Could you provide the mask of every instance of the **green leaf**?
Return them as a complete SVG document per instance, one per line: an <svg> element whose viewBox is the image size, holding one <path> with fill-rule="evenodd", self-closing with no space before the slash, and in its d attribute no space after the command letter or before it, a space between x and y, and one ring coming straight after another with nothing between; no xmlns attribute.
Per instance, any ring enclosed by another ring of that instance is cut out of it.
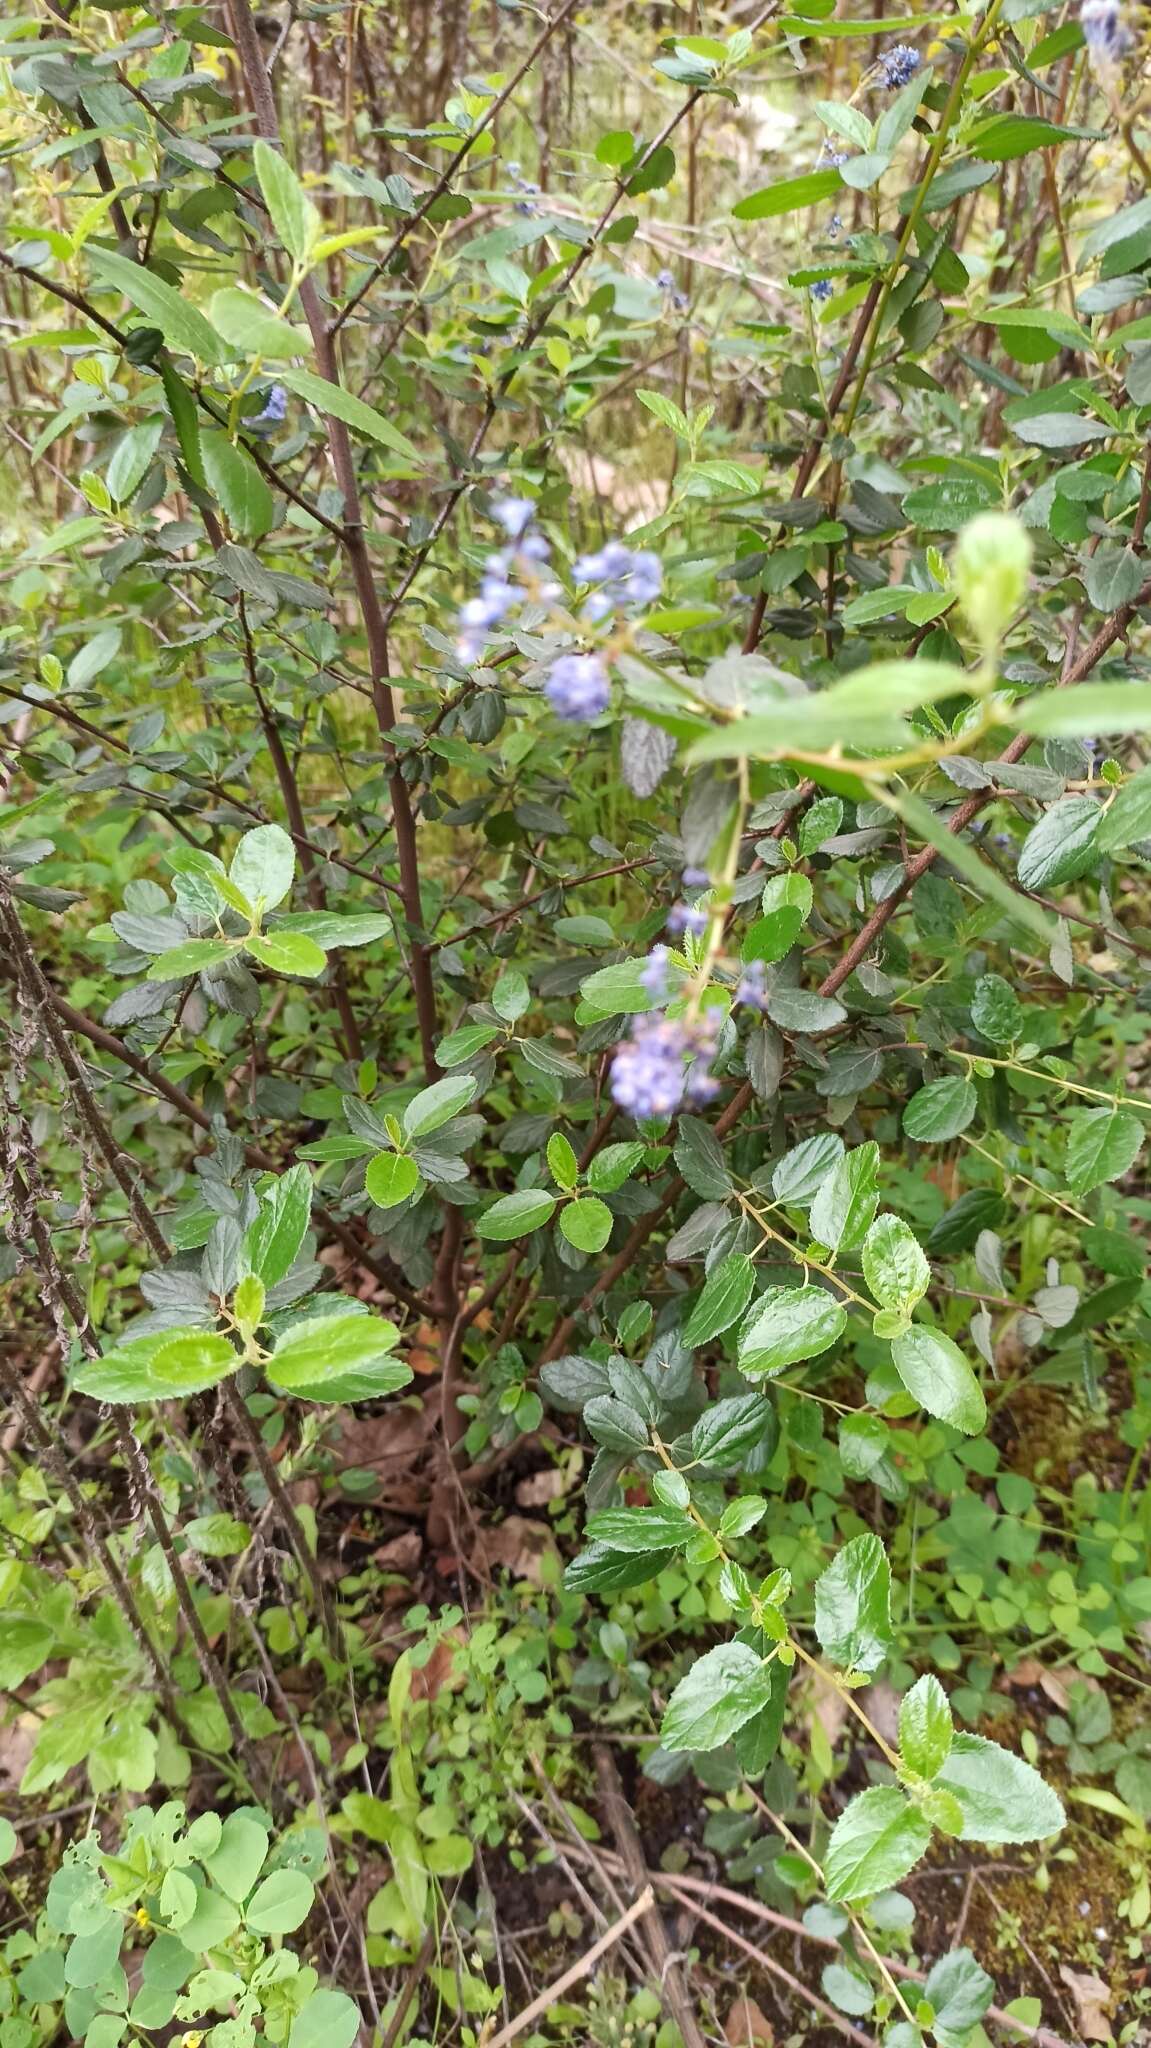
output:
<svg viewBox="0 0 1151 2048"><path fill-rule="evenodd" d="M322 230L322 222L317 209L307 196L294 171L283 156L266 141L258 139L253 148L253 161L262 194L273 224L285 250L301 265L306 263L314 244Z"/></svg>
<svg viewBox="0 0 1151 2048"><path fill-rule="evenodd" d="M163 335L170 346L195 357L206 366L216 366L224 362L227 351L209 323L182 293L151 272L144 265L93 244L90 250L90 259L98 280L105 281L129 299Z"/></svg>
<svg viewBox="0 0 1151 2048"><path fill-rule="evenodd" d="M1071 1191L1080 1196L1103 1184L1116 1180L1129 1170L1141 1151L1144 1135L1143 1126L1134 1114L1115 1108L1102 1106L1077 1113L1072 1121L1068 1135L1065 1170L1067 1184Z"/></svg>
<svg viewBox="0 0 1151 2048"><path fill-rule="evenodd" d="M366 1170L365 1183L369 1195L378 1208L386 1210L406 1202L420 1185L420 1173L415 1160L406 1155L383 1151L371 1159Z"/></svg>
<svg viewBox="0 0 1151 2048"><path fill-rule="evenodd" d="M971 1081L958 1077L944 1077L919 1090L907 1104L903 1117L903 1129L907 1136L920 1143L942 1142L958 1135L973 1121L978 1105L977 1091Z"/></svg>
<svg viewBox="0 0 1151 2048"><path fill-rule="evenodd" d="M0 1619L0 1690L12 1691L42 1666L52 1651L56 1641L55 1631L34 1618L18 1615L2 1615Z"/></svg>
<svg viewBox="0 0 1151 2048"><path fill-rule="evenodd" d="M464 1026L446 1035L439 1043L436 1049L437 1061L441 1067L448 1068L464 1064L473 1059L495 1039L501 1035L498 1026L490 1024Z"/></svg>
<svg viewBox="0 0 1151 2048"><path fill-rule="evenodd" d="M922 1858L931 1840L931 1827L896 1786L869 1788L851 1801L833 1830L824 1858L827 1898L833 1901L850 1901L871 1897L898 1884Z"/></svg>
<svg viewBox="0 0 1151 2048"><path fill-rule="evenodd" d="M586 1196L565 1204L560 1212L559 1225L562 1234L578 1251L593 1254L603 1249L610 1237L613 1225L612 1212L603 1201L594 1196Z"/></svg>
<svg viewBox="0 0 1151 2048"><path fill-rule="evenodd" d="M210 431L201 434L201 454L207 485L223 511L233 532L254 539L266 534L275 522L275 506L270 488L251 458L222 432Z"/></svg>
<svg viewBox="0 0 1151 2048"><path fill-rule="evenodd" d="M319 410L340 420L363 438L375 441L399 455L417 469L426 465L424 459L411 441L373 408L338 385L297 366L284 366L277 370L278 381Z"/></svg>
<svg viewBox="0 0 1151 2048"><path fill-rule="evenodd" d="M878 1184L879 1147L873 1140L845 1153L822 1182L812 1203L809 1220L812 1237L835 1253L851 1251L861 1243L874 1218L879 1201Z"/></svg>
<svg viewBox="0 0 1151 2048"><path fill-rule="evenodd" d="M617 1191L644 1161L647 1147L641 1141L627 1141L606 1146L593 1157L588 1169L588 1181L593 1190L602 1195Z"/></svg>
<svg viewBox="0 0 1151 2048"><path fill-rule="evenodd" d="M248 1230L245 1239L245 1251L253 1271L271 1288L291 1270L302 1248L310 1220L312 1193L311 1177L305 1164L297 1164L277 1180L271 1189L262 1196L259 1214Z"/></svg>
<svg viewBox="0 0 1151 2048"><path fill-rule="evenodd" d="M640 978L648 966L647 955L636 959L617 962L593 972L580 982L580 992L584 1002L604 1017L645 1012L660 1006L656 995L643 984ZM667 973L667 987L673 996L685 978L684 970L669 961Z"/></svg>
<svg viewBox="0 0 1151 2048"><path fill-rule="evenodd" d="M766 1005L768 1017L782 1030L816 1035L835 1028L846 1020L847 1012L839 1002L802 989L779 986L769 992Z"/></svg>
<svg viewBox="0 0 1151 2048"><path fill-rule="evenodd" d="M212 323L219 334L236 348L249 354L275 359L303 354L310 349L310 338L306 329L293 327L245 290L230 286L215 292L210 307Z"/></svg>
<svg viewBox="0 0 1151 2048"><path fill-rule="evenodd" d="M975 1372L954 1342L942 1332L917 1324L892 1340L892 1359L900 1379L909 1394L930 1413L970 1436L979 1433L986 1423L986 1403Z"/></svg>
<svg viewBox="0 0 1151 2048"><path fill-rule="evenodd" d="M307 1319L280 1338L265 1369L271 1385L304 1399L335 1402L378 1398L407 1384L412 1376L409 1366L388 1357L400 1335L393 1323L374 1315L336 1314Z"/></svg>
<svg viewBox="0 0 1151 2048"><path fill-rule="evenodd" d="M720 1470L730 1469L742 1462L750 1452L766 1441L773 1447L778 1435L778 1425L774 1410L768 1401L756 1394L724 1398L711 1404L697 1420L691 1432L691 1455L700 1464Z"/></svg>
<svg viewBox="0 0 1151 2048"><path fill-rule="evenodd" d="M713 1268L694 1307L680 1333L680 1341L689 1348L697 1348L724 1331L737 1321L750 1299L756 1277L753 1261L745 1253L732 1253Z"/></svg>
<svg viewBox="0 0 1151 2048"><path fill-rule="evenodd" d="M417 1093L404 1111L403 1124L406 1137L410 1140L425 1136L440 1128L470 1102L476 1093L477 1081L474 1075L447 1076Z"/></svg>
<svg viewBox="0 0 1151 2048"><path fill-rule="evenodd" d="M1083 579L1091 604L1103 612L1116 611L1136 598L1145 580L1145 568L1140 559L1130 547L1102 547L1083 561ZM1136 687L1132 694L1133 699L1140 699L1146 704L1148 693ZM1121 686L1113 693L1120 698L1128 693L1127 686ZM1066 693L1073 698L1081 693L1076 690Z"/></svg>
<svg viewBox="0 0 1151 2048"><path fill-rule="evenodd" d="M482 1238L502 1242L526 1235L549 1222L556 1206L556 1198L544 1189L524 1189L500 1198L481 1216L475 1226L477 1234Z"/></svg>
<svg viewBox="0 0 1151 2048"><path fill-rule="evenodd" d="M768 1666L748 1645L733 1641L719 1645L699 1658L671 1695L660 1729L660 1744L665 1750L709 1751L720 1747L751 1719L770 1704L773 1690Z"/></svg>
<svg viewBox="0 0 1151 2048"><path fill-rule="evenodd" d="M327 956L313 940L299 933L276 931L261 937L251 937L244 941L244 950L274 973L314 980L327 966Z"/></svg>
<svg viewBox="0 0 1151 2048"><path fill-rule="evenodd" d="M292 2021L287 2048L352 2048L362 2025L359 2007L347 1994L334 1990L316 1989Z"/></svg>
<svg viewBox="0 0 1151 2048"><path fill-rule="evenodd" d="M203 489L208 488L203 467L196 402L188 387L165 354L159 365L165 399L175 430L184 466L193 482Z"/></svg>
<svg viewBox="0 0 1151 2048"><path fill-rule="evenodd" d="M1097 864L1098 855L1095 841L1102 816L1101 807L1093 797L1080 795L1069 797L1049 808L1027 836L1020 852L1017 873L1023 887L1041 892L1081 876Z"/></svg>
<svg viewBox="0 0 1151 2048"><path fill-rule="evenodd" d="M999 163L1009 161L1038 149L1050 148L1072 139L1098 139L1098 131L1063 127L1039 117L1016 114L995 115L973 132L968 145L973 155L984 162Z"/></svg>
<svg viewBox="0 0 1151 2048"><path fill-rule="evenodd" d="M1071 689L1047 691L1020 701L1012 708L1012 722L1038 737L1088 737L1103 733L1143 732L1151 728L1151 690L1137 683L1103 683Z"/></svg>
<svg viewBox="0 0 1151 2048"><path fill-rule="evenodd" d="M556 1132L550 1137L546 1149L547 1162L553 1178L561 1188L567 1191L573 1190L577 1184L579 1176L579 1167L576 1155L570 1143L562 1133Z"/></svg>
<svg viewBox="0 0 1151 2048"><path fill-rule="evenodd" d="M862 1250L861 1261L866 1282L873 1295L883 1308L909 1312L928 1290L931 1277L929 1262L908 1223L893 1215L885 1214L878 1217L868 1232Z"/></svg>
<svg viewBox="0 0 1151 2048"><path fill-rule="evenodd" d="M310 1879L299 1869L285 1868L274 1872L260 1883L245 1909L244 1918L248 1928L263 1935L281 1935L294 1932L307 1919L315 1899L315 1888Z"/></svg>
<svg viewBox="0 0 1151 2048"><path fill-rule="evenodd" d="M963 1812L962 1840L990 1844L1012 1844L1046 1839L1064 1827L1066 1817L1060 1800L1035 1769L1013 1753L978 1735L957 1733L946 1762L934 1782L954 1796Z"/></svg>
<svg viewBox="0 0 1151 2048"><path fill-rule="evenodd" d="M158 415L128 430L118 443L105 474L108 490L119 505L128 503L144 478L159 445L164 429L164 416Z"/></svg>
<svg viewBox="0 0 1151 2048"><path fill-rule="evenodd" d="M185 977L223 963L238 952L241 942L200 939L192 939L160 955L149 967L147 977L151 981L160 981Z"/></svg>
<svg viewBox="0 0 1151 2048"><path fill-rule="evenodd" d="M739 1343L739 1369L750 1379L770 1378L795 1363L822 1354L842 1336L847 1320L845 1309L832 1293L816 1285L797 1288L770 1288L760 1297L753 1316L741 1333Z"/></svg>
<svg viewBox="0 0 1151 2048"><path fill-rule="evenodd" d="M696 1533L696 1524L682 1513L669 1510L648 1508L625 1508L604 1511L588 1517L586 1532L591 1539L623 1553L681 1549Z"/></svg>
<svg viewBox="0 0 1151 2048"><path fill-rule="evenodd" d="M202 1858L204 1866L215 1883L230 1899L239 1904L249 1895L255 1885L268 1853L269 1839L267 1829L244 1814L231 1814L224 1820L219 1842L212 1852Z"/></svg>
<svg viewBox="0 0 1151 2048"><path fill-rule="evenodd" d="M526 978L516 970L505 970L498 979L491 995L492 1006L502 1021L509 1024L516 1022L530 1007L530 990Z"/></svg>
<svg viewBox="0 0 1151 2048"><path fill-rule="evenodd" d="M1024 1025L1024 1012L1014 989L1003 977L995 974L981 976L976 982L971 1008L972 1022L978 1032L992 1044L1012 1046L1022 1036Z"/></svg>
<svg viewBox="0 0 1151 2048"><path fill-rule="evenodd" d="M918 834L945 855L947 862L985 898L997 904L1020 923L1035 931L1049 946L1055 933L1051 921L1040 908L1018 893L997 871L984 862L962 835L949 832L943 820L918 798L905 791L896 796L890 789L877 790L877 796ZM1031 886L1020 871L1020 881L1024 887Z"/></svg>
<svg viewBox="0 0 1151 2048"><path fill-rule="evenodd" d="M996 1995L994 1981L966 1948L959 1948L940 1958L928 1972L923 1994L934 2009L933 2033L941 2048L960 2048L987 2012Z"/></svg>
<svg viewBox="0 0 1151 2048"><path fill-rule="evenodd" d="M326 951L342 948L359 948L391 935L393 928L391 919L384 915L355 913L344 915L324 911L294 913L277 919L271 937L286 931L310 938Z"/></svg>
<svg viewBox="0 0 1151 2048"><path fill-rule="evenodd" d="M742 220L756 220L778 216L820 203L842 188L842 180L838 169L830 167L787 180L781 180L768 187L759 189L737 202L732 211L735 218Z"/></svg>
<svg viewBox="0 0 1151 2048"><path fill-rule="evenodd" d="M953 1728L951 1709L942 1685L933 1674L924 1674L901 1701L899 1716L899 1743L903 1761L909 1770L926 1779L934 1779L946 1760L952 1746Z"/></svg>
<svg viewBox="0 0 1151 2048"><path fill-rule="evenodd" d="M772 1175L772 1191L779 1203L804 1205L810 1203L825 1178L844 1155L844 1142L837 1132L823 1130L789 1150L775 1165Z"/></svg>
<svg viewBox="0 0 1151 2048"><path fill-rule="evenodd" d="M240 1555L247 1547L251 1538L251 1531L247 1524L224 1512L194 1518L183 1525L183 1533L192 1549L202 1555L219 1558Z"/></svg>
<svg viewBox="0 0 1151 2048"><path fill-rule="evenodd" d="M882 1663L893 1643L890 1607L891 1569L881 1540L873 1534L867 1533L849 1539L815 1584L815 1628L821 1646L831 1661L844 1669L872 1673Z"/></svg>
<svg viewBox="0 0 1151 2048"><path fill-rule="evenodd" d="M187 1332L176 1335L151 1336L131 1341L84 1365L75 1375L75 1387L99 1401L116 1405L171 1398L178 1399L209 1389L240 1366L240 1355L225 1337L211 1333Z"/></svg>
<svg viewBox="0 0 1151 2048"><path fill-rule="evenodd" d="M1120 851L1151 837L1151 767L1145 768L1121 785L1104 814L1095 837L1095 846L1100 853Z"/></svg>

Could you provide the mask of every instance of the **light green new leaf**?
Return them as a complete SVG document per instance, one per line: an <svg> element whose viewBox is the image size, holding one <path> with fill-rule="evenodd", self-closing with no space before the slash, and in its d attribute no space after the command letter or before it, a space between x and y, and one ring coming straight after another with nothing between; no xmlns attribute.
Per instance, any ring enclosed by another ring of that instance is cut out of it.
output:
<svg viewBox="0 0 1151 2048"><path fill-rule="evenodd" d="M873 1140L844 1154L822 1182L812 1203L809 1220L812 1237L833 1252L847 1252L859 1245L873 1221L879 1201L878 1184L879 1147Z"/></svg>
<svg viewBox="0 0 1151 2048"><path fill-rule="evenodd" d="M832 1662L846 1670L873 1672L883 1661L893 1642L890 1606L892 1572L882 1543L878 1537L868 1531L847 1541L815 1584L815 1628L821 1646Z"/></svg>
<svg viewBox="0 0 1151 2048"><path fill-rule="evenodd" d="M592 1255L602 1250L610 1237L614 1219L611 1210L597 1196L586 1196L565 1204L560 1213L559 1227L564 1237L575 1249Z"/></svg>
<svg viewBox="0 0 1151 2048"><path fill-rule="evenodd" d="M275 931L258 938L250 938L244 941L245 950L273 972L312 980L323 972L327 964L327 955L313 940L298 933Z"/></svg>
<svg viewBox="0 0 1151 2048"><path fill-rule="evenodd" d="M942 1332L917 1324L892 1340L892 1359L904 1387L927 1411L968 1435L976 1435L986 1423L986 1406L983 1393L972 1367L952 1340Z"/></svg>
<svg viewBox="0 0 1151 2048"><path fill-rule="evenodd" d="M265 909L273 909L287 897L295 878L295 848L282 825L252 825L252 831L246 831L232 856L227 878L244 892L250 903L262 903Z"/></svg>
<svg viewBox="0 0 1151 2048"><path fill-rule="evenodd" d="M934 1779L945 1762L952 1746L953 1728L951 1709L942 1685L933 1674L924 1674L901 1701L899 1716L899 1739L902 1758L909 1770L926 1779Z"/></svg>
<svg viewBox="0 0 1151 2048"><path fill-rule="evenodd" d="M480 1217L475 1227L479 1237L494 1241L508 1241L531 1233L550 1220L556 1205L556 1198L544 1189L527 1189L515 1192L499 1199Z"/></svg>
<svg viewBox="0 0 1151 2048"><path fill-rule="evenodd" d="M140 1338L127 1343L84 1365L75 1376L76 1387L96 1400L116 1405L182 1398L209 1389L240 1366L240 1355L225 1337L213 1333L185 1332Z"/></svg>
<svg viewBox="0 0 1151 2048"><path fill-rule="evenodd" d="M748 1645L733 1641L720 1645L699 1658L671 1695L660 1730L660 1744L667 1750L710 1751L723 1745L747 1722L770 1703L773 1691L770 1668Z"/></svg>
<svg viewBox="0 0 1151 2048"><path fill-rule="evenodd" d="M957 1800L963 1815L962 1840L990 1844L1013 1844L1045 1839L1063 1828L1066 1818L1061 1801L1036 1770L1015 1754L978 1735L959 1733L954 1737L948 1757L934 1781Z"/></svg>
<svg viewBox="0 0 1151 2048"><path fill-rule="evenodd" d="M876 1218L867 1234L862 1250L861 1259L865 1280L877 1302L884 1308L910 1311L927 1291L931 1276L928 1260L909 1225L895 1215L885 1214Z"/></svg>
<svg viewBox="0 0 1151 2048"><path fill-rule="evenodd" d="M262 1198L260 1213L249 1228L245 1240L245 1250L253 1271L270 1288L289 1272L301 1250L310 1220L312 1194L311 1177L305 1164L298 1164L282 1175Z"/></svg>
<svg viewBox="0 0 1151 2048"><path fill-rule="evenodd" d="M213 324L219 333L238 350L251 355L274 359L293 357L308 352L311 340L306 329L294 327L274 313L250 293L237 287L228 286L213 295L210 309Z"/></svg>
<svg viewBox="0 0 1151 2048"><path fill-rule="evenodd" d="M770 1378L795 1363L821 1354L839 1339L846 1326L846 1310L830 1291L814 1285L797 1288L770 1288L764 1293L739 1338L739 1369L750 1379Z"/></svg>
<svg viewBox="0 0 1151 2048"><path fill-rule="evenodd" d="M271 1385L302 1398L330 1402L377 1398L407 1384L413 1376L408 1366L387 1356L400 1337L395 1325L381 1317L345 1313L307 1319L279 1339L266 1369Z"/></svg>
<svg viewBox="0 0 1151 2048"><path fill-rule="evenodd" d="M1101 1106L1078 1113L1072 1121L1068 1137L1065 1169L1068 1188L1080 1197L1099 1186L1117 1179L1130 1169L1142 1148L1144 1129L1139 1119L1129 1111Z"/></svg>
<svg viewBox="0 0 1151 2048"><path fill-rule="evenodd" d="M824 1859L827 1895L831 1901L850 1901L873 1896L898 1884L923 1856L931 1840L931 1826L896 1786L880 1786L863 1791L850 1803L833 1830Z"/></svg>
<svg viewBox="0 0 1151 2048"><path fill-rule="evenodd" d="M415 1160L406 1155L382 1151L370 1161L366 1170L365 1181L367 1192L378 1208L385 1210L395 1207L408 1200L420 1185L420 1175Z"/></svg>
<svg viewBox="0 0 1151 2048"><path fill-rule="evenodd" d="M417 1093L405 1110L403 1117L404 1133L409 1140L428 1135L444 1125L472 1100L478 1086L474 1075L457 1075L443 1078Z"/></svg>

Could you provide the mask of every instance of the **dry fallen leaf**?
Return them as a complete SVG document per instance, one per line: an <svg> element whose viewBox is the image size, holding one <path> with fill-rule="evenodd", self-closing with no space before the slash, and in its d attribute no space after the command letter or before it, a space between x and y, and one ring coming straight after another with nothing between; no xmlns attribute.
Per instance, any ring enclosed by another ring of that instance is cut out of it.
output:
<svg viewBox="0 0 1151 2048"><path fill-rule="evenodd" d="M540 1564L546 1555L555 1553L556 1547L553 1535L548 1525L517 1515L509 1515L496 1529L483 1531L480 1546L489 1569L504 1567L514 1578L528 1580L537 1585L544 1583Z"/></svg>
<svg viewBox="0 0 1151 2048"><path fill-rule="evenodd" d="M1080 2034L1084 2042L1110 2042L1114 2037L1107 2015L1111 2002L1110 1987L1096 1974L1075 1971L1066 1965L1060 1967L1060 1978L1071 1992L1075 2005Z"/></svg>
<svg viewBox="0 0 1151 2048"><path fill-rule="evenodd" d="M815 1674L807 1690L808 1705L811 1715L820 1725L832 1750L845 1723L849 1709L843 1694L823 1674Z"/></svg>
<svg viewBox="0 0 1151 2048"><path fill-rule="evenodd" d="M552 1500L563 1496L570 1482L568 1475L560 1467L551 1467L531 1474L518 1483L515 1495L517 1505L526 1508L542 1507Z"/></svg>
<svg viewBox="0 0 1151 2048"><path fill-rule="evenodd" d="M771 2048L774 2038L772 2025L754 1999L742 1991L733 2002L724 2025L724 2036L729 2048Z"/></svg>
<svg viewBox="0 0 1151 2048"><path fill-rule="evenodd" d="M869 1686L858 1696L863 1710L882 1736L892 1744L897 1744L899 1737L899 1717L900 1695L887 1681L880 1681Z"/></svg>

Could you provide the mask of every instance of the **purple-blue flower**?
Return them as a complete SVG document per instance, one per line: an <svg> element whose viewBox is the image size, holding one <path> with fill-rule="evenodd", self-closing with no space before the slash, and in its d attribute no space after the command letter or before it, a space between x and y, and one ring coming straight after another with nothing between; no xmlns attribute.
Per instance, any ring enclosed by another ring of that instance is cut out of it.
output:
<svg viewBox="0 0 1151 2048"><path fill-rule="evenodd" d="M610 1089L614 1102L634 1117L663 1119L674 1115L685 1100L700 1103L710 1099L717 1089L709 1070L721 1021L717 1011L704 1012L693 1020L673 1019L658 1011L633 1017L629 1038L617 1046L611 1066Z"/></svg>
<svg viewBox="0 0 1151 2048"><path fill-rule="evenodd" d="M685 889L698 889L708 887L711 879L707 869L701 867L689 865L683 869L682 878L682 884Z"/></svg>
<svg viewBox="0 0 1151 2048"><path fill-rule="evenodd" d="M667 976L669 953L667 946L658 943L650 953L638 977L641 987L660 1004L666 1003L668 991Z"/></svg>
<svg viewBox="0 0 1151 2048"><path fill-rule="evenodd" d="M667 929L674 936L681 936L685 934L700 935L706 930L709 922L709 915L707 911L697 906L690 906L685 903L677 903L672 907L667 919Z"/></svg>
<svg viewBox="0 0 1151 2048"><path fill-rule="evenodd" d="M830 279L819 279L809 287L812 300L818 303L825 303L833 296L834 286Z"/></svg>
<svg viewBox="0 0 1151 2048"><path fill-rule="evenodd" d="M887 89L894 90L908 84L919 68L921 61L919 52L912 46L898 43L882 54L878 61L876 68L879 83Z"/></svg>
<svg viewBox="0 0 1151 2048"><path fill-rule="evenodd" d="M1092 65L1098 69L1107 69L1129 52L1134 45L1134 37L1124 15L1120 0L1083 0L1080 10L1080 22Z"/></svg>
<svg viewBox="0 0 1151 2048"><path fill-rule="evenodd" d="M662 590L662 564L651 550L633 551L620 541L611 540L598 550L578 557L572 567L575 581L595 585L583 605L583 618L595 624L624 607L650 604Z"/></svg>
<svg viewBox="0 0 1151 2048"><path fill-rule="evenodd" d="M283 422L287 413L287 392L284 386L277 384L272 384L265 395L265 402L262 410L246 423L251 426L276 425Z"/></svg>
<svg viewBox="0 0 1151 2048"><path fill-rule="evenodd" d="M532 499L509 497L494 501L492 505L492 515L510 538L517 539L523 534L534 516L536 508Z"/></svg>
<svg viewBox="0 0 1151 2048"><path fill-rule="evenodd" d="M765 990L766 964L761 960L755 960L745 965L735 992L735 1002L761 1010L765 1007L766 999Z"/></svg>
<svg viewBox="0 0 1151 2048"><path fill-rule="evenodd" d="M552 666L544 687L544 693L553 710L563 720L591 722L605 710L610 700L610 679L606 667L596 655L567 654L558 658Z"/></svg>

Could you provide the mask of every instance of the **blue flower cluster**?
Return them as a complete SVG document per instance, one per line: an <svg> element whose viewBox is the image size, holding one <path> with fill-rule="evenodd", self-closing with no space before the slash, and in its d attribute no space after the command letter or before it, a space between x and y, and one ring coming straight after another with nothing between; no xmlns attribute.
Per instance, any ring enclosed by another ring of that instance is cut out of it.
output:
<svg viewBox="0 0 1151 2048"><path fill-rule="evenodd" d="M658 557L650 550L632 551L620 541L608 541L599 551L578 557L573 566L574 580L596 586L582 605L581 617L588 622L598 623L620 610L653 602L662 590L662 566Z"/></svg>
<svg viewBox="0 0 1151 2048"><path fill-rule="evenodd" d="M1135 40L1119 0L1082 0L1079 19L1092 66L1097 71L1106 73L1132 50Z"/></svg>
<svg viewBox="0 0 1151 2048"><path fill-rule="evenodd" d="M629 1038L617 1046L611 1065L610 1090L616 1104L637 1119L671 1117L686 1102L704 1104L716 1094L717 1086L709 1071L721 1023L719 1011L712 1009L692 1019L672 1019L659 1010L633 1017Z"/></svg>
<svg viewBox="0 0 1151 2048"><path fill-rule="evenodd" d="M272 384L266 392L263 409L245 423L250 427L258 427L279 425L286 419L288 394L284 385Z"/></svg>
<svg viewBox="0 0 1151 2048"><path fill-rule="evenodd" d="M897 90L908 84L920 66L921 60L919 53L913 46L898 43L883 53L879 59L875 68L877 83L886 89Z"/></svg>
<svg viewBox="0 0 1151 2048"><path fill-rule="evenodd" d="M492 513L508 537L507 546L488 557L478 596L467 601L459 612L457 650L464 661L478 661L490 632L526 602L553 602L561 593L560 585L544 573L550 557L550 545L542 535L529 530L536 510L533 500L509 497L493 503Z"/></svg>
<svg viewBox="0 0 1151 2048"><path fill-rule="evenodd" d="M509 539L507 546L488 558L478 595L466 601L458 615L457 652L469 663L480 659L489 634L525 604L554 605L562 595L561 585L549 574L550 544L532 527L536 509L531 499L510 497L495 501L491 511ZM581 607L580 620L593 629L628 609L649 605L662 591L662 567L657 556L648 550L633 550L614 539L574 562L575 581L592 586ZM601 715L610 701L609 649L560 655L552 665L543 690L559 718L588 723Z"/></svg>

